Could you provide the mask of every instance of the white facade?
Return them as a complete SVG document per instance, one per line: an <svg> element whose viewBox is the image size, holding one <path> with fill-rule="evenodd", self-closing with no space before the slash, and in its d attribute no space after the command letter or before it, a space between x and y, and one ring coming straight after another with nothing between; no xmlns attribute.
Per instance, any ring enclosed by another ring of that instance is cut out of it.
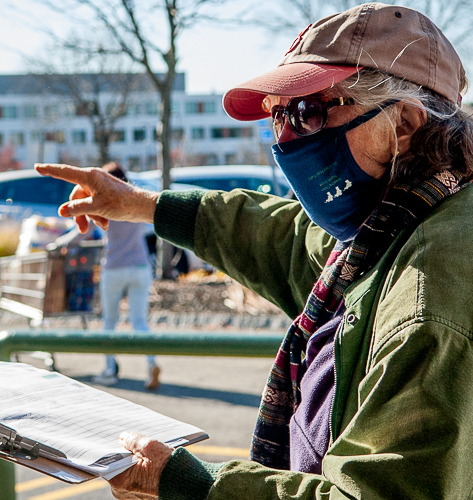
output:
<svg viewBox="0 0 473 500"><path fill-rule="evenodd" d="M81 166L95 166L99 164L98 147L94 140L94 128L89 116L80 116L80 109L74 102L73 96L63 89L59 92L51 90L47 83L48 74L35 81L35 75L0 75L0 164L4 163L5 157L11 157L21 163L22 168L31 168L35 162L50 162L69 163ZM184 84L184 75L180 74L173 95L172 127L173 131L172 152L174 166L238 164L267 164L267 159L259 139L259 125L251 122L247 123L235 121L224 112L222 105L222 95L186 95ZM155 138L156 127L159 122L158 107L158 95L148 83L128 93L126 116L118 119L114 126L115 140L110 147L110 158L120 161L127 169L138 171L155 169L159 163L158 144ZM87 87L80 97L98 102L103 109L117 101L118 89L104 88L98 92L88 92ZM109 79L113 86L113 75L108 75Z"/></svg>

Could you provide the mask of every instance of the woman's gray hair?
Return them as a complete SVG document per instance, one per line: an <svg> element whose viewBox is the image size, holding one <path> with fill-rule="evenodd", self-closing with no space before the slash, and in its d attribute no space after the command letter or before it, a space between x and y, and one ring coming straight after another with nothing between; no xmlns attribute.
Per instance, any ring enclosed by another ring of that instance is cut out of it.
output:
<svg viewBox="0 0 473 500"><path fill-rule="evenodd" d="M429 176L446 168L455 169L467 177L473 177L473 117L449 100L430 90L380 71L369 69L364 69L335 86L338 95L343 94L354 98L362 105L370 109L392 99L409 102L419 107L419 101L427 113L427 123L412 134L411 147L408 152L395 157L390 165L391 182L405 181L418 176ZM395 110L391 108L386 108L386 114L389 118ZM462 91L466 89L467 84L466 77L462 83Z"/></svg>

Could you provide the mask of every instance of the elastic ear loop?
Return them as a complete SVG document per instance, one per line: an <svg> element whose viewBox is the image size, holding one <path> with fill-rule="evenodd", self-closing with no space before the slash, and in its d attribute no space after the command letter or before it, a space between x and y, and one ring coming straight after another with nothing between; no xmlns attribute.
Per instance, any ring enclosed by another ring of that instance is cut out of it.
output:
<svg viewBox="0 0 473 500"><path fill-rule="evenodd" d="M346 124L345 129L347 131L351 130L364 123L370 120L376 116L382 111L393 104L394 104L400 101L397 99L392 99L365 113L355 118Z"/></svg>

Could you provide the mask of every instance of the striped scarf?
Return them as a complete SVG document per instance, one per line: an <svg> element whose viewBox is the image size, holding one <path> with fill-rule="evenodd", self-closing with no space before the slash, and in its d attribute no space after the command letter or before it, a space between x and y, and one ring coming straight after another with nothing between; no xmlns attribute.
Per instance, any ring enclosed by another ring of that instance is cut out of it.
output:
<svg viewBox="0 0 473 500"><path fill-rule="evenodd" d="M281 469L290 469L289 447L289 421L300 403L300 384L303 373L302 360L308 340L315 332L331 318L341 303L345 289L364 273L375 265L401 231L408 229L412 230L443 200L471 183L458 172L451 170L444 170L430 178L416 179L407 183L396 185L389 190L385 198L362 227L352 242L337 242L326 263L324 270L312 289L303 312L290 327L279 349L263 393L252 442L251 459L269 467Z"/></svg>

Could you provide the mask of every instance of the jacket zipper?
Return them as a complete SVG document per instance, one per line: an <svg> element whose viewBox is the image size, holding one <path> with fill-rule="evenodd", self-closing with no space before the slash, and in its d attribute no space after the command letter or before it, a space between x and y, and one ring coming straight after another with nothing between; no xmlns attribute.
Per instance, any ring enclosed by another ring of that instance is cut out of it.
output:
<svg viewBox="0 0 473 500"><path fill-rule="evenodd" d="M333 422L335 410L334 411L337 394L337 383L338 379L337 374L338 373L337 366L337 360L339 357L339 342L345 321L345 313L343 319L336 331L334 339L333 349L334 365L334 393L330 410L329 417L329 426L330 436L329 447L333 444L334 440L334 435Z"/></svg>

